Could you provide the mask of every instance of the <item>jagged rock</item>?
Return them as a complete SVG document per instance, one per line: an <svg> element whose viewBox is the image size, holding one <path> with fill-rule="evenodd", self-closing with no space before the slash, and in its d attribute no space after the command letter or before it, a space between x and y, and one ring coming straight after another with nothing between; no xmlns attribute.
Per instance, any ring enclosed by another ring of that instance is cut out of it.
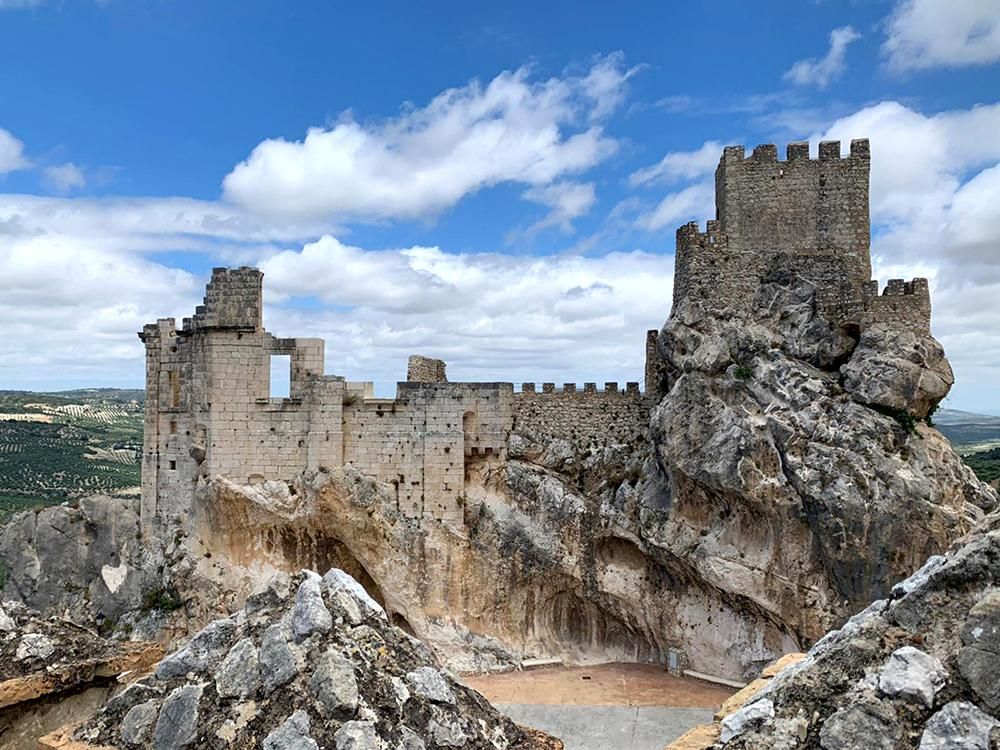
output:
<svg viewBox="0 0 1000 750"><path fill-rule="evenodd" d="M121 735L122 741L131 746L142 746L147 743L151 731L156 723L159 711L159 703L155 700L149 700L132 707L124 716L121 727Z"/></svg>
<svg viewBox="0 0 1000 750"><path fill-rule="evenodd" d="M108 703L94 718L74 731L73 738L93 746L114 745L134 716L135 706L161 703L152 746L185 747L191 750L209 750L225 745L273 750L316 750L320 747L392 750L442 746L433 739L459 736L447 726L458 726L467 738L465 747L498 750L542 750L551 739L526 733L497 712L483 698L437 669L422 646L361 600L355 586L345 585L337 590L323 585L318 592L327 611L336 611L339 596L351 596L366 620L356 627L337 616L328 631L316 631L293 646L287 640L299 601L289 596L265 606L259 601L228 619L232 626L209 625L184 647L205 654L205 667L197 672L158 670ZM269 652L291 650L299 666L268 694ZM422 681L433 685L432 695L450 695L452 702L442 704L404 686L408 674L431 675ZM261 680L237 667L251 661L251 648L257 649ZM292 578L295 587L321 580L315 573L304 572ZM239 690L214 690L208 678L247 687ZM223 672L231 672L234 680L219 680Z"/></svg>
<svg viewBox="0 0 1000 750"><path fill-rule="evenodd" d="M401 739L395 750L426 750L426 745L420 737L407 727L403 726L401 729Z"/></svg>
<svg viewBox="0 0 1000 750"><path fill-rule="evenodd" d="M347 721L335 734L334 739L336 750L382 750L384 746L376 731L374 723L367 721Z"/></svg>
<svg viewBox="0 0 1000 750"><path fill-rule="evenodd" d="M16 625L14 621L6 612L2 606L0 606L0 631L6 632L10 632L16 629Z"/></svg>
<svg viewBox="0 0 1000 750"><path fill-rule="evenodd" d="M928 708L933 707L935 695L945 684L948 674L939 660L911 646L905 646L894 651L880 673L878 683L881 692L889 696L901 696L922 702Z"/></svg>
<svg viewBox="0 0 1000 750"><path fill-rule="evenodd" d="M851 705L836 712L824 722L820 732L820 746L825 750L854 750L863 747L873 750L894 750L899 742L901 731L893 709L879 702L868 702L860 704Z"/></svg>
<svg viewBox="0 0 1000 750"><path fill-rule="evenodd" d="M288 719L265 738L264 745L264 750L318 750L318 744L310 737L310 727L311 721L308 713L300 709L294 712Z"/></svg>
<svg viewBox="0 0 1000 750"><path fill-rule="evenodd" d="M431 667L422 667L406 674L406 678L415 693L424 697L433 702L451 704L455 704L455 696L442 674L437 670Z"/></svg>
<svg viewBox="0 0 1000 750"><path fill-rule="evenodd" d="M744 733L750 729L774 717L774 711L772 702L766 698L750 703L727 716L722 720L720 740L726 742Z"/></svg>
<svg viewBox="0 0 1000 750"><path fill-rule="evenodd" d="M153 739L153 746L159 750L175 750L189 746L196 739L199 719L199 702L203 692L203 685L184 685L173 690L164 701L156 722Z"/></svg>
<svg viewBox="0 0 1000 750"><path fill-rule="evenodd" d="M442 747L461 747L466 744L468 737L463 730L462 723L453 717L442 715L431 719L428 726L428 732L435 745Z"/></svg>
<svg viewBox="0 0 1000 750"><path fill-rule="evenodd" d="M841 369L844 389L860 402L908 412L918 418L923 418L947 395L954 383L954 375L940 344L929 335L922 335L916 331L895 331L883 326L873 326L862 333L859 343L848 361Z"/></svg>
<svg viewBox="0 0 1000 750"><path fill-rule="evenodd" d="M259 661L262 674L264 692L269 694L295 677L297 673L297 667L294 656L283 633L282 627L276 624L268 627L263 636L259 653Z"/></svg>
<svg viewBox="0 0 1000 750"><path fill-rule="evenodd" d="M289 594L291 582L289 576L283 572L269 578L264 585L255 590L248 596L245 607L247 614L251 615L261 610L278 605L286 599Z"/></svg>
<svg viewBox="0 0 1000 750"><path fill-rule="evenodd" d="M332 626L332 616L323 601L319 576L315 578L308 577L303 580L298 589L296 596L294 609L292 615L292 627L297 640L301 640L314 633L327 633Z"/></svg>
<svg viewBox="0 0 1000 750"><path fill-rule="evenodd" d="M193 637L187 645L169 656L157 665L156 674L161 680L189 673L203 672L212 660L224 653L229 640L238 627L232 618L215 620Z"/></svg>
<svg viewBox="0 0 1000 750"><path fill-rule="evenodd" d="M773 703L774 719L720 743L725 750L771 750L779 747L832 750L855 748L922 750L988 748L990 732L1000 738L999 710L991 702L999 661L991 649L998 638L995 622L1000 589L1000 511L984 517L978 528L938 558L921 567L911 578L894 587L887 600L877 602L816 643L805 660L779 671L751 701L765 699ZM954 670L949 677L944 665L963 669L961 677ZM947 700L947 705L934 713L933 706Z"/></svg>
<svg viewBox="0 0 1000 750"><path fill-rule="evenodd" d="M92 624L97 613L116 620L124 613L142 609L144 593L158 588L163 558L158 544L150 544L142 534L137 504L132 500L95 496L81 499L77 507L59 505L15 514L0 530L0 563L9 572L0 598L19 600L36 610L66 612L78 622ZM108 576L104 568L115 571ZM113 591L105 579L112 581Z"/></svg>
<svg viewBox="0 0 1000 750"><path fill-rule="evenodd" d="M326 716L340 718L353 716L358 706L359 691L352 663L331 648L325 651L318 659L313 669L309 684L313 695L322 707L322 711Z"/></svg>
<svg viewBox="0 0 1000 750"><path fill-rule="evenodd" d="M1000 725L998 721L971 704L960 701L954 701L946 705L929 719L920 740L919 750L991 750L990 734L992 730Z"/></svg>
<svg viewBox="0 0 1000 750"><path fill-rule="evenodd" d="M49 637L43 634L37 633L28 633L22 636L16 650L15 658L20 661L37 660L47 660L55 651L55 646Z"/></svg>
<svg viewBox="0 0 1000 750"><path fill-rule="evenodd" d="M255 693L261 683L258 651L250 639L244 638L234 645L219 666L215 674L215 681L217 693L223 697L237 697L244 698Z"/></svg>
<svg viewBox="0 0 1000 750"><path fill-rule="evenodd" d="M992 590L981 597L971 609L962 630L962 641L964 645L958 655L958 660L960 671L986 707L993 711L1000 709L1000 591Z"/></svg>

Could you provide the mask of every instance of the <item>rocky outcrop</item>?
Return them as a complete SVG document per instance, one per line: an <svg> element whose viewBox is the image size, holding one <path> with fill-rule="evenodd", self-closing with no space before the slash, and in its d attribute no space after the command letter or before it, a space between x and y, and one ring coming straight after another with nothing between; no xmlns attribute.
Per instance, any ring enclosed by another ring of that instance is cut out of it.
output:
<svg viewBox="0 0 1000 750"><path fill-rule="evenodd" d="M880 599L817 642L804 660L784 669L748 701L723 718L714 738L710 727L700 729L702 741L684 747L735 750L874 748L926 750L997 747L1000 737L1000 514L991 514L975 533L943 555L931 557L914 575L895 586L885 599Z"/></svg>
<svg viewBox="0 0 1000 750"><path fill-rule="evenodd" d="M201 630L185 646L159 663L151 676L141 679L109 702L94 718L69 733L64 731L42 741L42 748L99 747L213 748L217 747L282 749L399 750L439 747L523 750L562 747L557 740L523 730L496 712L480 695L458 683L440 669L422 644L389 623L384 610L349 575L335 568L322 578L309 570L292 577L278 575L248 598L246 608Z"/></svg>
<svg viewBox="0 0 1000 750"><path fill-rule="evenodd" d="M53 617L47 618L17 602L6 602L0 609L0 710L55 693L76 689L104 678L113 678L124 672L146 669L163 655L162 647L150 643L118 643L106 640L95 633L64 619Z"/></svg>

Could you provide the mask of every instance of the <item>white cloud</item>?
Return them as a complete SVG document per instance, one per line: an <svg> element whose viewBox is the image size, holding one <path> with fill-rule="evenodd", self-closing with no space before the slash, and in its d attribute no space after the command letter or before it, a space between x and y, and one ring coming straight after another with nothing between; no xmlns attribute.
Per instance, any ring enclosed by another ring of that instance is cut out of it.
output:
<svg viewBox="0 0 1000 750"><path fill-rule="evenodd" d="M557 227L566 234L573 231L572 221L587 214L596 202L596 191L593 183L580 183L569 181L561 181L544 186L532 187L521 196L527 200L547 206L551 209L547 215L527 228L523 233L514 232L512 238L522 235L530 235L548 228Z"/></svg>
<svg viewBox="0 0 1000 750"><path fill-rule="evenodd" d="M82 169L70 162L60 165L47 167L43 170L44 180L49 187L60 193L67 193L74 189L84 188L86 184L86 178Z"/></svg>
<svg viewBox="0 0 1000 750"><path fill-rule="evenodd" d="M585 76L568 76L535 82L526 68L500 74L484 87L477 82L443 92L424 107L408 109L393 120L367 125L346 118L330 128L311 128L303 141L269 140L263 142L223 180L226 198L260 215L300 219L410 219L434 215L454 205L465 196L486 187L506 182L542 186L589 169L616 151L618 143L606 135L598 121L620 104L631 71L624 68L620 54L598 59Z"/></svg>
<svg viewBox="0 0 1000 750"><path fill-rule="evenodd" d="M0 240L0 320L4 320L4 335L0 341L0 382L41 388L52 382L57 386L85 382L103 384L135 385L143 382L143 355L136 334L143 324L170 315L190 315L200 282L190 274L131 254L104 250L99 243L59 236L31 236Z"/></svg>
<svg viewBox="0 0 1000 750"><path fill-rule="evenodd" d="M422 353L447 359L452 379L561 381L642 380L644 330L660 326L668 313L672 286L672 258L638 251L593 257L572 256L538 257L483 253L454 254L427 247L374 251L346 246L332 237L325 237L299 251L286 251L264 259L267 325L278 335L319 335L327 340L328 369L353 379L372 379L387 384L402 378L408 353ZM312 295L332 305L317 314L275 304L295 295Z"/></svg>
<svg viewBox="0 0 1000 750"><path fill-rule="evenodd" d="M180 197L150 198L62 198L0 193L0 237L30 234L53 234L100 239L106 244L130 246L136 250L175 249L206 239L240 242L266 242L310 238L331 230L331 225L323 222L295 223L265 219L228 204Z"/></svg>
<svg viewBox="0 0 1000 750"><path fill-rule="evenodd" d="M993 0L900 0L889 19L887 26L887 37L882 48L891 69L899 71L988 64L1000 61L1000 5Z"/></svg>
<svg viewBox="0 0 1000 750"><path fill-rule="evenodd" d="M703 221L714 216L714 184L709 181L703 181L689 186L679 191L668 194L652 209L640 215L636 223L639 228L648 231L656 231L665 228L672 229L681 224L691 220Z"/></svg>
<svg viewBox="0 0 1000 750"><path fill-rule="evenodd" d="M669 152L656 164L639 170L629 175L629 183L632 187L697 178L713 172L719 162L724 145L718 141L706 141L698 150Z"/></svg>
<svg viewBox="0 0 1000 750"><path fill-rule="evenodd" d="M847 49L850 44L860 38L860 34L852 27L844 26L831 31L829 37L830 47L825 57L802 60L797 62L785 73L784 78L798 85L815 85L821 89L825 88L833 81L841 75L845 69L845 61Z"/></svg>
<svg viewBox="0 0 1000 750"><path fill-rule="evenodd" d="M0 176L7 173L27 168L32 164L24 157L23 148L23 143L6 130L0 128Z"/></svg>

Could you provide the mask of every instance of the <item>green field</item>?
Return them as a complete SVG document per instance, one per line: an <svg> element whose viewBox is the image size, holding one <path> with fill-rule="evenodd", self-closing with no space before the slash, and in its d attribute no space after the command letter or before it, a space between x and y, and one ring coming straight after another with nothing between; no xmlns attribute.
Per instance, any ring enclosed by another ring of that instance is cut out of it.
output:
<svg viewBox="0 0 1000 750"><path fill-rule="evenodd" d="M92 493L121 494L134 493L139 484L143 421L143 390L87 389L57 393L0 391L0 522L17 510L76 498Z"/></svg>
<svg viewBox="0 0 1000 750"><path fill-rule="evenodd" d="M963 457L965 461L975 472L980 479L984 481L996 484L1000 479L1000 448L994 448L989 450L968 454Z"/></svg>

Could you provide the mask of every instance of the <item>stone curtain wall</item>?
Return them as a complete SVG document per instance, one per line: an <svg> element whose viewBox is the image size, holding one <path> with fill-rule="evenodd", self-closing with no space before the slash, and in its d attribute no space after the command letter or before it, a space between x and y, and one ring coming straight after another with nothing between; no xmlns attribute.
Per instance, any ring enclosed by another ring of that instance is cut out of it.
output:
<svg viewBox="0 0 1000 750"><path fill-rule="evenodd" d="M429 383L408 382L399 384L397 399L358 399L344 409L344 463L393 486L399 510L409 517L429 517L459 523L463 521L462 501L466 463L480 456L494 456L502 460L506 458L507 444L513 419L513 386L508 383Z"/></svg>
<svg viewBox="0 0 1000 750"><path fill-rule="evenodd" d="M639 391L638 383L629 383L623 391L614 383L607 384L603 390L598 391L595 384L585 384L583 389L578 389L575 384L566 384L558 392L553 384L544 384L541 392L536 391L534 384L524 384L521 392L514 394L514 431L536 440L547 439L563 439L569 442L579 451L615 444L632 444L642 439L648 430L649 412L655 401Z"/></svg>

